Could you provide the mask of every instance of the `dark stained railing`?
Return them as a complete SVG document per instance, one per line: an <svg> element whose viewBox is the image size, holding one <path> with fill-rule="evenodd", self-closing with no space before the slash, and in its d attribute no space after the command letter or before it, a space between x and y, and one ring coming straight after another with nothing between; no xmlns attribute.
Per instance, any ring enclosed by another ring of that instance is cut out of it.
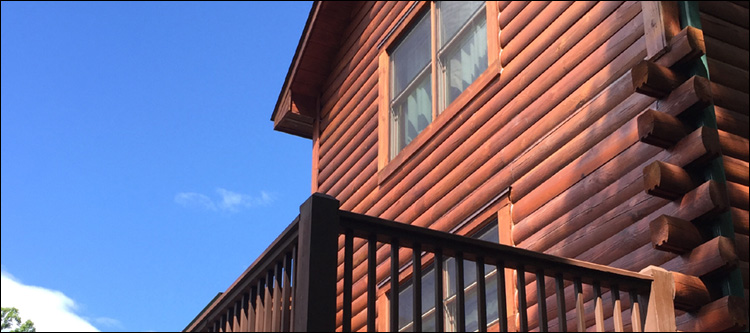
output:
<svg viewBox="0 0 750 333"><path fill-rule="evenodd" d="M476 269L477 319L479 331L487 331L487 311L498 311L498 330L506 331L517 324L522 332L531 328L546 331L551 328L561 331L572 329L584 332L588 326L584 309L584 284L593 287L595 328L603 330L604 312L602 302L602 287L610 293L614 310L610 312L615 331L624 331L623 310L632 309L629 319L631 331L640 331L646 321L646 310L653 280L650 276L580 261L563 258L340 210L338 201L331 197L315 193L300 208L300 214L248 269L224 293L219 296L186 327L184 331L333 331L337 329L336 315L339 310L343 312L343 320L338 324L343 331L352 331L353 277L353 246L355 237L367 241L366 330L376 331L377 246L390 246L390 291L399 291L399 249L408 248L412 251L413 276L421 276L423 253L433 253L435 272L442 272L445 258L455 258L455 330L464 331L466 327L464 269ZM435 290L423 290L420 278L413 281L412 319L414 332L423 329L421 305L423 293L435 292L435 330L444 331L445 288L443 274L435 274ZM487 309L485 265L495 266L497 274L497 309ZM340 235L344 236L343 309L336 306L337 291L338 241ZM537 280L537 309L532 321L529 317L526 293L526 271ZM387 329L394 332L399 330L399 297L390 297ZM545 278L553 278L557 312L548 319ZM508 302L505 273L515 269L517 302ZM566 284L574 287L573 303L565 297ZM620 304L620 291L630 295L630 303ZM571 328L568 323L571 312L577 318ZM475 262L475 268L464 267L464 260ZM518 311L518 320L508 320L509 314ZM557 320L553 328L547 326Z"/></svg>

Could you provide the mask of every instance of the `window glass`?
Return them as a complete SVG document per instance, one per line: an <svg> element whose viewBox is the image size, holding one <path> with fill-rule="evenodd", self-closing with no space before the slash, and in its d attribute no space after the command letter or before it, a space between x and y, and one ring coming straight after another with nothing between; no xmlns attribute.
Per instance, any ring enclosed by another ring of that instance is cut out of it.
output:
<svg viewBox="0 0 750 333"><path fill-rule="evenodd" d="M441 26L441 48L439 52L439 59L441 79L443 104L442 110L454 100L483 72L487 69L488 63L487 37L486 26L486 16L484 12L484 2L438 2Z"/></svg>
<svg viewBox="0 0 750 333"><path fill-rule="evenodd" d="M390 156L391 160L424 129L432 122L435 115L440 112L453 101L488 67L487 30L486 8L483 1L440 1L435 3L437 26L432 27L430 10L421 15L416 23L390 53ZM436 43L437 55L432 52L432 40ZM436 82L437 91L433 93L432 82ZM436 58L435 74L432 61Z"/></svg>

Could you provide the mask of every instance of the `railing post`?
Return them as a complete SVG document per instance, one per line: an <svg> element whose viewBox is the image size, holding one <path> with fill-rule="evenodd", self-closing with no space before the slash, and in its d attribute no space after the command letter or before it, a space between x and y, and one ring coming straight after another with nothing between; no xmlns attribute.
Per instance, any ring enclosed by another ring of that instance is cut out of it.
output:
<svg viewBox="0 0 750 333"><path fill-rule="evenodd" d="M661 268L654 266L649 266L639 273L652 276L654 280L652 283L648 301L644 331L676 332L676 323L674 305L674 298L675 292L674 281L671 273Z"/></svg>
<svg viewBox="0 0 750 333"><path fill-rule="evenodd" d="M338 242L339 228L339 202L333 197L318 193L314 193L300 208L298 252L296 266L296 280L294 306L294 331L314 331L331 332L335 330L337 289L336 291Z"/></svg>

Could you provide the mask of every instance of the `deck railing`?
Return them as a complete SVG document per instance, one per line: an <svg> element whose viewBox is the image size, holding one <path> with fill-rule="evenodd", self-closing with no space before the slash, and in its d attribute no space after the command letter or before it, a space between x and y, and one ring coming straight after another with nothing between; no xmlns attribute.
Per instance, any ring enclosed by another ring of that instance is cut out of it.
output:
<svg viewBox="0 0 750 333"><path fill-rule="evenodd" d="M444 259L455 258L455 295L451 300L455 306L453 330L466 331L464 269L476 270L477 318L479 331L487 331L487 312L497 310L499 330L573 330L584 331L590 326L603 332L605 318L609 318L608 327L621 332L627 327L631 331L652 330L672 329L674 318L670 295L654 297L652 285L657 283L652 276L549 255L340 210L338 201L326 195L314 194L300 207L300 214L252 265L221 295L210 304L186 327L185 331L235 332L240 331L317 331L352 330L354 238L366 240L367 253L366 305L366 323L358 323L369 331L376 331L376 315L389 319L387 325L379 328L397 332L399 328L399 297L390 297L387 313L376 313L377 285L377 249L384 246L390 247L390 290L399 290L399 249L406 248L412 249L413 271L412 276L421 276L423 254L431 252L436 272L443 272ZM411 327L414 331L422 331L421 301L423 293L433 293L437 308L442 310L445 300L443 274L435 274L434 290L423 290L420 279L413 279L413 311ZM485 265L496 268L497 290L497 309L487 308ZM337 308L337 278L339 238L344 235L343 279L343 304ZM536 278L536 306L527 305L526 278ZM515 296L506 291L506 272L514 272L516 281ZM556 301L548 312L546 278L553 286ZM435 311L435 330L444 332L444 311ZM645 324L650 296L668 304L648 309L649 324ZM605 317L603 294L607 294L613 305ZM594 312L585 313L586 304L593 304ZM339 310L343 312L342 320L337 323L336 315ZM465 261L474 262L475 268L464 267ZM628 296L621 301L621 292Z"/></svg>

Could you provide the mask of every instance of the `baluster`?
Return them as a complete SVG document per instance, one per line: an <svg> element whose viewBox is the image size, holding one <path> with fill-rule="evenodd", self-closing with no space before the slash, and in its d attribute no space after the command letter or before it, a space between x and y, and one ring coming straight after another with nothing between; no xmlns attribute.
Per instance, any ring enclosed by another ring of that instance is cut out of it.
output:
<svg viewBox="0 0 750 333"><path fill-rule="evenodd" d="M525 288L526 285L525 280L525 271L523 266L519 265L516 272L517 276L517 286L518 294L519 312L521 331L529 331L528 327L527 306Z"/></svg>
<svg viewBox="0 0 750 333"><path fill-rule="evenodd" d="M399 246L398 239L393 239L391 245L391 277L390 285L391 283L390 315L390 331L397 332L399 328L399 285L398 281L399 273Z"/></svg>
<svg viewBox="0 0 750 333"><path fill-rule="evenodd" d="M442 250L438 248L435 251L435 257L434 261L435 265L435 309L436 331L439 332L445 331L444 326L444 305L443 282L443 261Z"/></svg>
<svg viewBox="0 0 750 333"><path fill-rule="evenodd" d="M541 332L548 332L547 314L546 301L545 278L543 272L544 271L540 269L536 271L536 278L538 302L538 313L539 327Z"/></svg>
<svg viewBox="0 0 750 333"><path fill-rule="evenodd" d="M343 332L351 332L352 302L352 287L353 253L353 232L350 228L345 230L344 261L344 272L343 295L343 309L342 328Z"/></svg>
<svg viewBox="0 0 750 333"><path fill-rule="evenodd" d="M275 282L273 292L274 303L273 306L273 313L272 332L281 332L281 315L282 307L281 303L282 297L282 274L283 262L279 261L281 262L277 262L275 274Z"/></svg>
<svg viewBox="0 0 750 333"><path fill-rule="evenodd" d="M292 257L290 253L285 253L284 258L284 265L282 297L282 305L281 332L290 332L291 316L291 311L290 307L292 291L292 286L290 285L292 276L291 277L291 273Z"/></svg>
<svg viewBox="0 0 750 333"><path fill-rule="evenodd" d="M272 329L272 321L273 323L272 313L274 305L273 302L273 283L274 279L272 270L268 270L266 274L265 302L264 307L264 326L263 330L269 333Z"/></svg>
<svg viewBox="0 0 750 333"><path fill-rule="evenodd" d="M555 282L557 301L558 313L557 311L558 319L558 328L560 332L567 332L567 324L565 296L564 293L565 287L562 273L557 273L555 276Z"/></svg>
<svg viewBox="0 0 750 333"><path fill-rule="evenodd" d="M478 314L478 326L479 332L487 332L487 314L486 285L484 263L484 258L478 257L476 261L477 288L478 302L477 306Z"/></svg>
<svg viewBox="0 0 750 333"><path fill-rule="evenodd" d="M463 255L461 252L457 252L455 257L456 267L456 286L455 284L456 292L456 330L459 332L465 332L465 311L464 270Z"/></svg>
<svg viewBox="0 0 750 333"><path fill-rule="evenodd" d="M610 290L612 296L613 304L613 316L614 328L615 332L624 332L624 327L622 319L622 314L621 303L619 293L619 287L613 284Z"/></svg>
<svg viewBox="0 0 750 333"><path fill-rule="evenodd" d="M505 266L503 261L499 261L496 266L497 278L498 311L499 323L499 331L504 332L508 332L507 315L507 302L505 275Z"/></svg>
<svg viewBox="0 0 750 333"><path fill-rule="evenodd" d="M222 325L224 328L224 332L232 332L231 329L231 324L230 319L229 310L226 310L222 315Z"/></svg>
<svg viewBox="0 0 750 333"><path fill-rule="evenodd" d="M211 333L212 332L218 332L218 322L216 321L214 321L212 325Z"/></svg>
<svg viewBox="0 0 750 333"><path fill-rule="evenodd" d="M631 304L631 324L633 332L642 332L642 328L640 314L640 304L638 303L637 294L632 289L629 293Z"/></svg>
<svg viewBox="0 0 750 333"><path fill-rule="evenodd" d="M255 327L255 331L258 332L264 331L264 325L263 327L264 317L264 306L265 308L264 299L264 289L265 282L263 279L259 279L257 289L256 304Z"/></svg>
<svg viewBox="0 0 750 333"><path fill-rule="evenodd" d="M297 253L298 249L297 245L294 245L292 251L292 258L291 267L292 271L291 273L292 283L292 287L290 299L290 314L289 331L294 333L295 329L295 318L296 298L297 280L298 282L297 266L298 268L297 257Z"/></svg>
<svg viewBox="0 0 750 333"><path fill-rule="evenodd" d="M250 332L256 332L256 321L257 303L257 291L256 287L251 287L250 295L248 305L248 317L247 330Z"/></svg>
<svg viewBox="0 0 750 333"><path fill-rule="evenodd" d="M371 233L368 237L368 281L367 292L368 296L367 303L367 332L375 332L376 328L375 324L376 314L376 273L377 263L376 259L377 245L376 235Z"/></svg>
<svg viewBox="0 0 750 333"><path fill-rule="evenodd" d="M599 281L594 281L593 286L595 298L595 326L597 332L604 332L604 314L602 297L600 284Z"/></svg>
<svg viewBox="0 0 750 333"><path fill-rule="evenodd" d="M242 296L241 300L240 311L240 331L247 332L248 330L248 311L249 295L246 291Z"/></svg>
<svg viewBox="0 0 750 333"><path fill-rule="evenodd" d="M578 276L574 280L574 287L576 303L576 316L577 328L578 332L585 332L586 328L585 321L584 304L582 286L581 280Z"/></svg>
<svg viewBox="0 0 750 333"><path fill-rule="evenodd" d="M421 245L417 243L413 245L413 272L412 276L413 284L413 332L422 332L422 285L421 280L422 276L421 263Z"/></svg>
<svg viewBox="0 0 750 333"><path fill-rule="evenodd" d="M236 301L234 306L233 317L233 323L232 328L233 332L237 332L242 331L241 327L240 326L240 313L241 299L237 301Z"/></svg>

